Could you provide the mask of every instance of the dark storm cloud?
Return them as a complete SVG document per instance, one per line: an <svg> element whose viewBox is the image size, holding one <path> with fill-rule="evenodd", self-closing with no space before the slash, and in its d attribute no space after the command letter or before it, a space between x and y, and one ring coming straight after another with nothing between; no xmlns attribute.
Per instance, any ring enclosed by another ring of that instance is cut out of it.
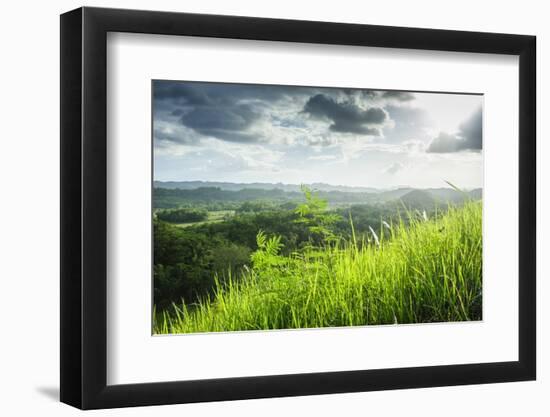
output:
<svg viewBox="0 0 550 417"><path fill-rule="evenodd" d="M482 148L482 111L480 107L474 114L459 126L459 130L457 134L454 135L442 132L431 142L426 152L437 153L449 153L463 151L480 151Z"/></svg>
<svg viewBox="0 0 550 417"><path fill-rule="evenodd" d="M208 96L200 89L195 88L192 84L181 83L179 82L154 81L153 90L154 101L167 100L173 104L186 105L206 105L210 102Z"/></svg>
<svg viewBox="0 0 550 417"><path fill-rule="evenodd" d="M306 114L312 118L323 119L329 122L327 133L347 133L381 137L383 128L391 115L381 107L396 103L412 100L414 96L407 92L341 88L321 88L288 86L172 81L155 80L153 84L154 118L155 127L163 127L154 133L158 139L189 145L200 143L203 137L213 137L224 141L246 143L269 142L274 139L268 132L259 128L263 123L276 127L308 129L311 125ZM330 137L328 143L335 142Z"/></svg>
<svg viewBox="0 0 550 417"><path fill-rule="evenodd" d="M330 120L332 123L329 128L331 131L343 133L352 133L366 135L380 135L380 131L379 126L385 122L387 118L387 114L383 109L376 107L372 107L365 110L350 101L346 102L338 102L334 99L324 94L317 94L309 99L304 107L303 112L315 118Z"/></svg>
<svg viewBox="0 0 550 417"><path fill-rule="evenodd" d="M268 113L274 116L273 107L277 102L284 100L289 103L301 97L302 101L315 92L311 88L281 86L209 83L161 81L154 81L153 88L155 115L155 120L178 124L192 130L200 135L214 137L221 140L246 143L259 142L266 139L259 134L252 134L251 129L254 124L262 120ZM190 139L171 134L171 136L183 143L190 143ZM160 134L159 139L164 135Z"/></svg>
<svg viewBox="0 0 550 417"><path fill-rule="evenodd" d="M402 102L410 101L415 99L415 97L412 93L408 92L396 91L383 91L385 92L380 92L382 98L389 99L397 101Z"/></svg>
<svg viewBox="0 0 550 417"><path fill-rule="evenodd" d="M201 106L197 107L180 117L181 124L196 131L197 132L206 136L212 136L221 139L234 142L254 142L260 139L255 136L248 133L248 129L252 126L255 121L259 120L260 116L251 106L244 104L230 103L226 103L219 106Z"/></svg>
<svg viewBox="0 0 550 417"><path fill-rule="evenodd" d="M245 84L194 82L162 81L154 81L154 98L156 102L163 101L169 101L173 104L204 105L213 105L222 102L232 102L245 99L253 99L258 101L271 102L278 101L285 98L310 95L319 89L304 87L282 86L275 85Z"/></svg>
<svg viewBox="0 0 550 417"><path fill-rule="evenodd" d="M357 89L344 88L339 91L351 97L356 97L361 98L368 101L374 102L382 100L386 102L407 102L411 101L415 99L415 95L413 93L402 91L387 91L379 90Z"/></svg>
<svg viewBox="0 0 550 417"><path fill-rule="evenodd" d="M183 116L184 112L185 113L183 109L179 108L174 110L170 113L173 117L174 116L178 117Z"/></svg>
<svg viewBox="0 0 550 417"><path fill-rule="evenodd" d="M253 96L255 100L263 100L259 94L253 95L251 91L246 91L248 86L239 86L208 83L191 83L156 81L154 85L154 91L155 107L159 109L158 119L170 122L191 129L200 135L213 137L223 140L234 142L255 142L261 139L257 135L253 135L248 131L253 124L260 119L260 115L251 105L241 103L241 98ZM170 134L171 140L186 143L194 142L185 136ZM161 132L157 137L161 140L167 136Z"/></svg>
<svg viewBox="0 0 550 417"><path fill-rule="evenodd" d="M345 95L351 98L370 101L377 99L380 95L380 93L374 90L360 89L345 88L341 89L335 89L335 91L341 91ZM330 94L330 90L325 90L324 93L326 94Z"/></svg>

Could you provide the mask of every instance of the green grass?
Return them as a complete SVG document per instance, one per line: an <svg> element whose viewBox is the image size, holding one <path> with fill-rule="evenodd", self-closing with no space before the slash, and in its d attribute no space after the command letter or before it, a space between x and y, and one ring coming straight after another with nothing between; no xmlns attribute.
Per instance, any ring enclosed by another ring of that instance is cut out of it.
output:
<svg viewBox="0 0 550 417"><path fill-rule="evenodd" d="M482 202L468 202L461 208L451 207L445 214L427 220L420 214L412 215L408 227L402 221L387 228L387 233L374 232L381 239L378 245L372 233L372 242L341 242L322 248L313 248L285 257L277 255L277 247L260 249L254 256L254 267L244 272L239 279L231 279L223 286L219 285L212 299L190 308L184 304L173 306L171 310L156 315L154 334L304 328L481 320L482 268Z"/></svg>

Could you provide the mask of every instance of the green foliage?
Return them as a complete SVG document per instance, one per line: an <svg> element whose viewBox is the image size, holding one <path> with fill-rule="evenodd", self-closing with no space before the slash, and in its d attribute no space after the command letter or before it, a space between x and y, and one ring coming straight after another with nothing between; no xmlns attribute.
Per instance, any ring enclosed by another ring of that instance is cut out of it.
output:
<svg viewBox="0 0 550 417"><path fill-rule="evenodd" d="M444 215L428 216L411 212L407 221L399 219L380 227L388 231L386 236L379 235L379 245L367 244L364 236L339 241L320 247L308 246L298 252L281 255L281 238L274 236L270 238L263 232L256 235L258 249L252 256L253 268L241 270L239 276L230 275L224 284L217 282L210 300L202 300L191 310L184 304L157 316L154 326L155 333L176 333L345 326L380 324L443 322L481 319L482 289L482 210L481 202L467 202L461 207L450 207ZM314 201L303 213L313 219L312 213L322 213L323 206Z"/></svg>
<svg viewBox="0 0 550 417"><path fill-rule="evenodd" d="M330 228L341 218L337 214L328 212L328 201L320 198L308 187L303 184L301 188L306 200L305 203L301 204L296 207L295 212L299 217L296 222L305 224L314 237L312 238L317 238L317 243L322 242L328 243L336 240L336 236Z"/></svg>
<svg viewBox="0 0 550 417"><path fill-rule="evenodd" d="M286 251L290 252L298 248L308 241L310 233L305 225L294 222L297 216L293 211L287 210L268 210L251 213L236 213L234 217L223 222L203 224L191 227L193 231L204 234L208 236L216 236L235 243L246 246L252 250L257 248L256 236L259 230L261 230L270 235L279 235Z"/></svg>
<svg viewBox="0 0 550 417"><path fill-rule="evenodd" d="M228 209L237 209L241 203L254 200L275 201L282 203L299 198L300 194L296 192L286 192L280 189L244 189L237 191L224 190L218 187L202 187L194 189L174 189L154 188L153 193L154 207L159 208L172 208L192 204L195 206L198 204L207 205L217 204L217 210Z"/></svg>
<svg viewBox="0 0 550 417"><path fill-rule="evenodd" d="M258 248L251 256L251 260L255 269L261 271L272 267L281 264L282 258L278 256L280 251L283 246L280 236L275 236L269 237L261 230L257 233L256 239Z"/></svg>
<svg viewBox="0 0 550 417"><path fill-rule="evenodd" d="M260 200L254 200L252 201L247 201L241 204L236 211L239 213L255 213L267 211L277 210L279 206L275 202L267 200L268 201Z"/></svg>
<svg viewBox="0 0 550 417"><path fill-rule="evenodd" d="M287 285L296 292L293 270L304 260L330 264L334 257L326 255L336 247L343 248L347 242L352 243L355 250L360 251L367 246L377 246L376 240L382 248L394 237L394 224L401 224L406 229L411 221L423 220L426 205L434 205L434 199L417 192L409 192L399 200L383 203L339 205L338 201L364 199L364 193L326 192L315 192L303 186L303 194L278 190L258 190L228 191L210 187L196 190L171 190L155 189L155 207L160 201L175 209L156 209L154 225L154 302L160 317L174 303L184 303L188 307L214 299L218 292L240 285L241 280L260 279L260 287L271 290L273 277L280 277L276 287L282 291L288 291ZM436 219L445 212L427 208L426 218ZM399 212L410 212L401 218ZM330 208L327 198L332 199ZM178 223L177 227L168 222Z"/></svg>
<svg viewBox="0 0 550 417"><path fill-rule="evenodd" d="M191 208L179 208L177 209L160 210L156 214L157 218L160 220L172 223L182 223L197 222L206 220L208 216L208 211L203 209Z"/></svg>
<svg viewBox="0 0 550 417"><path fill-rule="evenodd" d="M154 221L154 295L155 305L159 308L164 308L177 301L184 300L189 304L211 295L216 283L216 276L223 277L239 270L249 262L250 248L230 242L218 237L210 237L204 234L188 229L181 229L163 221Z"/></svg>

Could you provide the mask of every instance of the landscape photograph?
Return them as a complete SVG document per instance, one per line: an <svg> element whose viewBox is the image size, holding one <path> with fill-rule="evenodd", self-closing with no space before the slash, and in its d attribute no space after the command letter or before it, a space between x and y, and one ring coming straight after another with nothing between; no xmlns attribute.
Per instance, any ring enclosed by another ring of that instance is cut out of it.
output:
<svg viewBox="0 0 550 417"><path fill-rule="evenodd" d="M403 91L379 89L223 83L169 80L152 80L153 182L152 186L153 306L153 335L169 334L304 329L351 326L393 325L482 321L482 294L483 94Z"/></svg>

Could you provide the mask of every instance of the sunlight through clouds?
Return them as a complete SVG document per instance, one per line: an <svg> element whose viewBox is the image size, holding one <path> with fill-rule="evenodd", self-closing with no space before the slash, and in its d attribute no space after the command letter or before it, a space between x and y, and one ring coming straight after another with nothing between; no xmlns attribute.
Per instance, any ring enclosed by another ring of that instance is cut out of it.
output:
<svg viewBox="0 0 550 417"><path fill-rule="evenodd" d="M153 128L155 178L159 180L207 180L211 181L300 183L306 181L383 188L396 187L405 184L416 187L442 186L443 180L451 177L463 187L478 187L482 185L481 127L483 95L434 93L259 85L167 81L154 81Z"/></svg>

